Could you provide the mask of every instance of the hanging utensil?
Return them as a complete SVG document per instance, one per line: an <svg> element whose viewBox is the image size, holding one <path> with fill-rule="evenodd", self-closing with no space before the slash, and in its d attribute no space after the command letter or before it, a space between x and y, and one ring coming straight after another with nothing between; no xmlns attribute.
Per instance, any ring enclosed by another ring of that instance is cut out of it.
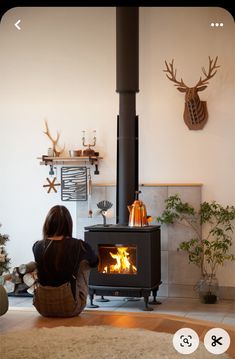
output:
<svg viewBox="0 0 235 359"><path fill-rule="evenodd" d="M91 201L92 187L92 183L90 171L90 168L88 168L88 184L87 188L88 194L88 217L92 218L93 210L92 212L91 205Z"/></svg>

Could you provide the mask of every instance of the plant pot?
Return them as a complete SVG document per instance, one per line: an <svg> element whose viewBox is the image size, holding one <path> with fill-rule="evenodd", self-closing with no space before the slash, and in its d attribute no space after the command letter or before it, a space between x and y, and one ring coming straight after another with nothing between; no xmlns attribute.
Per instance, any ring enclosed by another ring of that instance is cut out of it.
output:
<svg viewBox="0 0 235 359"><path fill-rule="evenodd" d="M199 280L198 285L197 284L200 300L203 302L201 303L210 304L214 304L217 302L219 289L218 279L216 278L214 274L213 275L209 275L205 276Z"/></svg>
<svg viewBox="0 0 235 359"><path fill-rule="evenodd" d="M217 295L208 293L209 294L204 295L202 299L203 301L203 303L208 304L215 304L217 301Z"/></svg>

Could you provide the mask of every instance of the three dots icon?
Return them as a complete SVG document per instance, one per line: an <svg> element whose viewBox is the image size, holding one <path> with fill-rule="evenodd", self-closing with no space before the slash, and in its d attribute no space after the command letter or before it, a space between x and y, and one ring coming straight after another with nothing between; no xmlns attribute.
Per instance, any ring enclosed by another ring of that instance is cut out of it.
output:
<svg viewBox="0 0 235 359"><path fill-rule="evenodd" d="M224 25L224 23L222 22L218 23L220 22L211 22L210 25L212 27L223 27Z"/></svg>

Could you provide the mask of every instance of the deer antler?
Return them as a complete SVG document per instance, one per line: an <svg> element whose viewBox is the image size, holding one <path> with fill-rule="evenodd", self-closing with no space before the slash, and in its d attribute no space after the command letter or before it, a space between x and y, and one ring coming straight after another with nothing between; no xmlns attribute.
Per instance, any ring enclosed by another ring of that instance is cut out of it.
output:
<svg viewBox="0 0 235 359"><path fill-rule="evenodd" d="M205 76L205 77L202 81L201 76L198 82L195 87L197 87L208 84L208 80L212 78L217 72L217 70L214 70L220 67L217 64L218 55L215 59L216 60L211 59L209 55L209 63L208 74L206 71L204 67L202 67L202 71Z"/></svg>
<svg viewBox="0 0 235 359"><path fill-rule="evenodd" d="M52 142L53 146L53 150L56 145L59 139L60 135L58 131L57 130L57 135L56 139L53 139L51 135L49 130L47 121L45 120L46 131L43 131L49 138Z"/></svg>
<svg viewBox="0 0 235 359"><path fill-rule="evenodd" d="M47 121L45 120L46 131L43 131L49 138L51 140L53 147L53 152L57 158L58 156L59 158L60 152L61 154L64 150L65 146L60 151L56 150L56 146L58 142L60 135L58 131L57 130L57 135L56 139L53 139L51 135L49 130Z"/></svg>
<svg viewBox="0 0 235 359"><path fill-rule="evenodd" d="M188 87L183 81L181 77L181 81L178 81L176 78L176 69L174 69L174 59L172 59L172 62L167 63L167 61L165 61L166 69L164 70L163 71L167 73L166 75L169 80L175 83L175 86L180 86L180 88L188 88Z"/></svg>

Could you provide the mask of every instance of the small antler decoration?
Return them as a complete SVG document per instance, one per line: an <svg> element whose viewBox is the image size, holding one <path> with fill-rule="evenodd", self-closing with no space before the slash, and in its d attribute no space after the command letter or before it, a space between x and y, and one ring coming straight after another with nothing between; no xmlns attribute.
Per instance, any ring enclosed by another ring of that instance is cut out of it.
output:
<svg viewBox="0 0 235 359"><path fill-rule="evenodd" d="M110 202L106 200L105 200L98 202L97 205L98 208L102 210L100 212L103 218L104 223L103 224L105 227L106 225L106 214L107 210L111 208L113 204Z"/></svg>
<svg viewBox="0 0 235 359"><path fill-rule="evenodd" d="M59 157L62 152L64 151L65 147L65 146L61 149L59 150L55 147L57 146L60 135L58 131L57 130L57 135L56 139L53 139L50 133L48 126L47 120L45 120L45 123L46 131L42 131L48 136L52 143L52 147L54 156Z"/></svg>
<svg viewBox="0 0 235 359"><path fill-rule="evenodd" d="M206 101L201 101L199 97L198 92L206 89L210 79L215 76L217 71L216 69L220 67L217 64L218 55L214 60L209 57L209 67L207 72L203 66L202 71L205 76L203 80L201 77L195 86L190 88L186 85L182 79L182 77L180 81L176 79L176 69L174 69L174 59L170 62L165 61L166 69L162 71L166 72L166 75L169 80L175 83L175 85L180 92L184 92L185 94L184 120L186 124L190 130L195 130L202 129L207 121L208 117L208 113L207 108Z"/></svg>

